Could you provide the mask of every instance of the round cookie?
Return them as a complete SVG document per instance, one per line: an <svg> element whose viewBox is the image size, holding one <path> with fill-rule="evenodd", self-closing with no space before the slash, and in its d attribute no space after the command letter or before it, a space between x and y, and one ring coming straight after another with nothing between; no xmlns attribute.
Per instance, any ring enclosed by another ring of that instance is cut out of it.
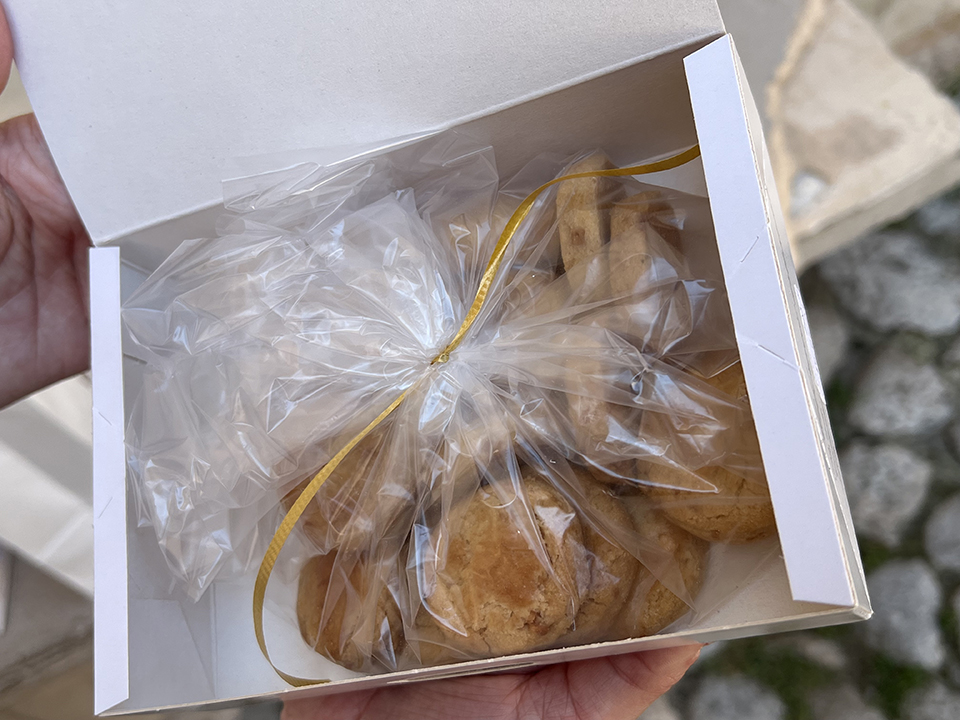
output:
<svg viewBox="0 0 960 720"><path fill-rule="evenodd" d="M672 522L698 537L708 541L741 544L767 537L775 532L776 526L767 483L749 479L718 466L708 466L693 472L677 467L650 464L647 468L647 476L650 484L644 486L644 492ZM716 490L703 489L705 482L711 484Z"/></svg>
<svg viewBox="0 0 960 720"><path fill-rule="evenodd" d="M377 463L378 454L384 451L383 434L375 431L359 442L323 484L302 515L298 525L320 552L327 553L340 549L353 552L369 549L372 541L381 536L405 511L413 509L411 484L405 481L406 475L383 472L390 464L381 458ZM283 498L282 503L288 511L315 475L316 471L305 478Z"/></svg>
<svg viewBox="0 0 960 720"><path fill-rule="evenodd" d="M633 591L638 574L645 571L637 559L620 545L610 541L584 517L581 521L583 527L586 561L580 574L580 606L572 630L561 638L561 645L573 645L608 640L609 631ZM634 531L634 525L622 502L603 488L592 482L584 472L576 470L586 492L586 500L596 515L604 517L610 524Z"/></svg>
<svg viewBox="0 0 960 720"><path fill-rule="evenodd" d="M523 494L504 504L489 486L481 486L472 497L454 509L444 526L451 532L445 554L437 558L436 573L421 583L420 591L423 603L450 647L473 656L511 654L535 650L553 644L570 626L580 605L577 590L577 568L582 559L583 532L573 507L548 483L528 471L524 474ZM529 544L521 519L531 518L550 567L546 567L539 552ZM433 535L434 548L439 541L437 530Z"/></svg>
<svg viewBox="0 0 960 720"><path fill-rule="evenodd" d="M456 648L452 646L447 633L442 630L440 624L425 607L421 607L414 620L414 630L408 640L410 648L419 659L419 666L427 667L463 661L483 656L488 653L487 648L479 637L458 637Z"/></svg>
<svg viewBox="0 0 960 720"><path fill-rule="evenodd" d="M404 636L400 610L389 587L392 568L387 564L372 567L362 556L344 561L336 552L312 557L301 570L297 602L297 616L302 637L314 650L347 669L366 673L376 668L396 669L398 659L404 647ZM343 564L336 562L339 556Z"/></svg>
<svg viewBox="0 0 960 720"><path fill-rule="evenodd" d="M694 598L699 591L705 574L708 543L686 532L669 521L642 501L634 500L626 504L639 534L644 538L657 544L673 556L679 567L680 576L690 597ZM657 633L684 615L690 608L685 602L644 569L639 575L632 594L623 611L619 614L616 632L618 638L643 637Z"/></svg>

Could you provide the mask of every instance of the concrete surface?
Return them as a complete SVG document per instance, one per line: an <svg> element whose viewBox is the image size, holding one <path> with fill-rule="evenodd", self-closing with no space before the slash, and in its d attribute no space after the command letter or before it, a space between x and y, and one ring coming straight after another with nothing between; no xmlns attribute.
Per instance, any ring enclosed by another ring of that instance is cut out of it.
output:
<svg viewBox="0 0 960 720"><path fill-rule="evenodd" d="M942 87L955 86L960 77L960 0L854 0L855 4L874 22L891 49Z"/></svg>
<svg viewBox="0 0 960 720"><path fill-rule="evenodd" d="M782 62L765 95L771 157L797 265L803 267L872 230L907 214L960 181L960 114L954 104L917 71L909 67L891 51L874 25L845 0L805 0ZM754 94L763 97L763 91L754 88Z"/></svg>
<svg viewBox="0 0 960 720"><path fill-rule="evenodd" d="M90 600L71 590L26 562L15 559L13 566L10 601L6 631L0 637L0 693L42 674L53 673L83 660L91 652L92 622L92 605Z"/></svg>

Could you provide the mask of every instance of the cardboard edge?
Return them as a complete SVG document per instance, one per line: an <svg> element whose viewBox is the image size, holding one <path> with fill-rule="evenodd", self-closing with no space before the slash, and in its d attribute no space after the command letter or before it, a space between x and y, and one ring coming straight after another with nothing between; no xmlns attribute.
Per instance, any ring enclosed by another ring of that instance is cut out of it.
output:
<svg viewBox="0 0 960 720"><path fill-rule="evenodd" d="M92 248L89 253L90 315L99 320L93 327L91 338L93 421L94 607L94 662L95 672L94 713L101 714L129 698L127 535L127 515L122 368L120 296L120 254L118 248Z"/></svg>
<svg viewBox="0 0 960 720"><path fill-rule="evenodd" d="M393 674L389 682L383 683L381 675L362 676L339 681L332 685L320 684L298 688L293 686L274 692L235 697L224 701L196 704L183 704L139 709L132 712L117 708L103 715L108 717L138 715L155 712L171 712L197 710L210 711L223 708L235 707L254 702L301 699L345 692L393 687L454 677L462 677L522 670L529 667L547 667L562 662L586 660L636 652L697 643L710 643L756 636L775 629L782 632L833 626L857 622L865 618L861 608L827 608L786 619L720 627L709 630L688 630L641 638L582 646L554 654L545 659L541 651L502 658L494 658L458 663L447 666L415 669Z"/></svg>
<svg viewBox="0 0 960 720"><path fill-rule="evenodd" d="M826 467L807 378L803 378L797 338L792 319L777 245L786 243L783 217L764 183L763 138L755 105L745 84L733 40L727 35L685 58L685 65L723 268L747 385L752 397L762 456L769 470L768 479L793 599L855 609L861 604L855 596L853 577L855 570L842 537L844 529L837 514L835 479ZM777 422L784 401L805 409L804 421L784 436ZM758 308L753 284L776 276L779 285L778 302ZM784 348L779 352L753 339L761 326L765 337L777 338ZM722 95L741 98L741 105L724 108L715 99ZM802 469L819 477L798 476ZM734 195L730 188L741 188Z"/></svg>

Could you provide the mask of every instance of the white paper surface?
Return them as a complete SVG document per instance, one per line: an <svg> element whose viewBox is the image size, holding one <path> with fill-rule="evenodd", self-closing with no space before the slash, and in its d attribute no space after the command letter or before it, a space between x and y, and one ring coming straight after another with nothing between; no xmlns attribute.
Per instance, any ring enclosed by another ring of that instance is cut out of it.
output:
<svg viewBox="0 0 960 720"><path fill-rule="evenodd" d="M793 596L797 600L852 607L856 604L840 537L840 525L829 491L827 469L815 424L813 402L800 374L797 342L792 335L786 294L796 277L781 277L778 254L789 253L776 193L761 184L765 151L757 111L740 72L732 41L726 36L687 58L688 79L723 268L741 356ZM806 381L817 382L813 372Z"/></svg>
<svg viewBox="0 0 960 720"><path fill-rule="evenodd" d="M117 3L65 3L60 0L6 0L21 75L59 168L95 242L100 243L220 201L220 167L225 159L300 148L326 147L385 140L439 127L650 54L724 32L715 0L599 0L586 5L568 0L534 0L526 2L426 0L413 4L399 0L332 0L322 3L265 3L258 0L176 0Z"/></svg>
<svg viewBox="0 0 960 720"><path fill-rule="evenodd" d="M129 695L128 630L126 463L123 436L124 421L120 305L120 253L116 247L90 250L90 312L93 319L92 338L94 473L93 511L95 517L94 538L96 591L94 609L95 712L100 713L125 700Z"/></svg>

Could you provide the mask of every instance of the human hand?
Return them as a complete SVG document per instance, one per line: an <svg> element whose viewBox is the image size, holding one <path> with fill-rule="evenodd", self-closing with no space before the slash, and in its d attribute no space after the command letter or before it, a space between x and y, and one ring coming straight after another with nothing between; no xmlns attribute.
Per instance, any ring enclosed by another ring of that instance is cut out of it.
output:
<svg viewBox="0 0 960 720"><path fill-rule="evenodd" d="M0 408L51 383L87 369L89 361L89 326L87 270L89 239L56 168L33 114L0 123ZM5 85L12 65L13 47L6 16L0 6L0 91Z"/></svg>
<svg viewBox="0 0 960 720"><path fill-rule="evenodd" d="M670 648L548 666L531 673L510 673L447 679L287 702L282 715L284 720L464 720L635 720L649 705L678 681L700 654L701 645Z"/></svg>

